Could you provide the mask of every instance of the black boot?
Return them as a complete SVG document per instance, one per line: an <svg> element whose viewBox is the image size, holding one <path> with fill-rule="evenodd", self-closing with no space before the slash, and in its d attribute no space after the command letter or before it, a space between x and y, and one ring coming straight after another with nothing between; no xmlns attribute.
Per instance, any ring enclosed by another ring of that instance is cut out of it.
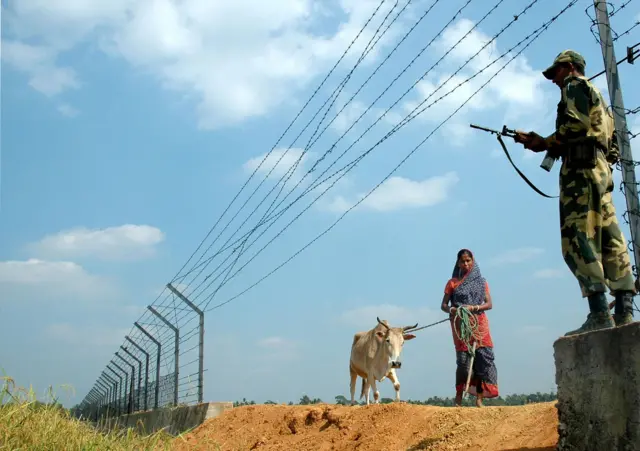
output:
<svg viewBox="0 0 640 451"><path fill-rule="evenodd" d="M632 323L633 321L633 293L628 291L621 291L615 293L615 303L614 318L616 326L620 326Z"/></svg>
<svg viewBox="0 0 640 451"><path fill-rule="evenodd" d="M615 327L615 324L609 310L605 293L596 293L588 297L590 313L589 313L585 322L580 328L566 333L565 336L569 336L603 329Z"/></svg>

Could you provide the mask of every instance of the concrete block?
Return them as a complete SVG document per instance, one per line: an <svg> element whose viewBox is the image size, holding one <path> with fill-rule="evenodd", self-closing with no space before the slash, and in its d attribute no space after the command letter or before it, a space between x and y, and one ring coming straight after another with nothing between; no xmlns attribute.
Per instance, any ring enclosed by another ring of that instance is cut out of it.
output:
<svg viewBox="0 0 640 451"><path fill-rule="evenodd" d="M174 408L162 408L155 410L135 413L114 418L104 418L95 426L102 430L111 430L115 428L133 428L142 434L150 434L164 429L168 433L172 435L178 435L198 426L208 419L217 417L227 410L233 408L233 402L211 402L186 406L181 406Z"/></svg>
<svg viewBox="0 0 640 451"><path fill-rule="evenodd" d="M563 337L554 342L554 351L558 392L559 439L557 451L640 451L640 321L626 326L583 334L571 337Z"/></svg>

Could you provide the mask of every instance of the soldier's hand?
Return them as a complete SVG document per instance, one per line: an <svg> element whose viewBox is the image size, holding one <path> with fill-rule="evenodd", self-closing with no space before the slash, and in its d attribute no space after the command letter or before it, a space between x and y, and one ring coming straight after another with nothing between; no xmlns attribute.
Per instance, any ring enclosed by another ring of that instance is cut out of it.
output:
<svg viewBox="0 0 640 451"><path fill-rule="evenodd" d="M514 141L518 143L526 143L530 141L530 137L528 133L516 130L515 133Z"/></svg>
<svg viewBox="0 0 640 451"><path fill-rule="evenodd" d="M523 144L525 148L533 151L538 152L542 151L546 149L546 144L544 138L535 132L532 131L527 133L517 131L514 140Z"/></svg>

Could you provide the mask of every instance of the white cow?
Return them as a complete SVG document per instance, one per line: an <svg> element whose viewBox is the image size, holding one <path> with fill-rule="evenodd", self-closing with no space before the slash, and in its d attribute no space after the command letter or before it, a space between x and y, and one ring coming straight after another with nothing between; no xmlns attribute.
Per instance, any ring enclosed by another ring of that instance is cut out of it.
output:
<svg viewBox="0 0 640 451"><path fill-rule="evenodd" d="M393 384L396 394L395 400L400 402L400 384L394 370L401 368L400 354L405 340L412 340L416 336L405 333L419 325L400 327L390 327L386 320L382 321L377 317L378 324L371 330L364 332L359 332L354 335L350 358L350 374L351 380L350 384L351 404L355 403L354 397L357 377L362 377L362 387L360 399L365 396L367 405L369 405L369 387L373 388L375 403L379 403L379 392L375 381L383 381L387 376Z"/></svg>

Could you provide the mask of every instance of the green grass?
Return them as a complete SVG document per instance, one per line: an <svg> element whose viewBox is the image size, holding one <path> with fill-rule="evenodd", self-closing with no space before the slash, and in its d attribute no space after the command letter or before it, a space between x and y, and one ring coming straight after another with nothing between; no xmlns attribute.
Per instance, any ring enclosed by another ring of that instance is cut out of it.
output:
<svg viewBox="0 0 640 451"><path fill-rule="evenodd" d="M147 450L163 450L172 448L173 437L166 433L160 432L146 436L142 436L132 429L123 429L106 432L100 432L87 423L71 416L68 409L61 407L50 386L46 402L37 401L33 388L25 389L17 387L12 378L0 377L2 388L0 392L0 450Z"/></svg>

